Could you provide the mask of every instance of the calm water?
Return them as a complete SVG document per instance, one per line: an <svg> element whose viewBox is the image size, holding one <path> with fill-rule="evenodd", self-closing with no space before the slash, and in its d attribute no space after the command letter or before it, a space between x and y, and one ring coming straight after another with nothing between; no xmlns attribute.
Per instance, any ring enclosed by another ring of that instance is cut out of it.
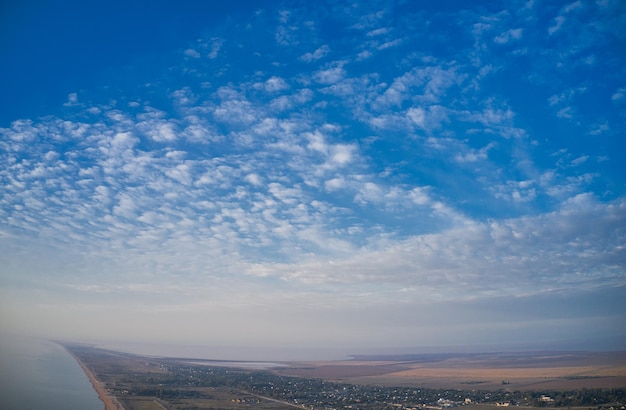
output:
<svg viewBox="0 0 626 410"><path fill-rule="evenodd" d="M0 335L0 409L13 410L101 410L105 407L98 397L87 377L73 357L62 347L49 341L9 337Z"/></svg>

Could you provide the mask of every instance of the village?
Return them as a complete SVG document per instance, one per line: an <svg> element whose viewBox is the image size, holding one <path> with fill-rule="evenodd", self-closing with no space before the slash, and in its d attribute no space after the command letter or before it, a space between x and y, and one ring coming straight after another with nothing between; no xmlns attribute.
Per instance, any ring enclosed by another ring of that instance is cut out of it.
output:
<svg viewBox="0 0 626 410"><path fill-rule="evenodd" d="M511 406L545 408L560 408L583 407L589 409L626 409L626 389L580 389L569 391L510 391L506 381L502 381L502 388L497 390L465 389L443 389L385 386L370 384L356 384L318 378L295 377L278 374L270 369L249 369L217 365L193 364L181 359L150 358L80 346L66 346L93 376L98 379L108 395L116 401L117 408L129 410L144 410L152 408L178 410L207 409L211 408L232 409L256 408L267 409L282 409L295 408L317 410L348 409L397 410L442 410L459 407L469 410Z"/></svg>

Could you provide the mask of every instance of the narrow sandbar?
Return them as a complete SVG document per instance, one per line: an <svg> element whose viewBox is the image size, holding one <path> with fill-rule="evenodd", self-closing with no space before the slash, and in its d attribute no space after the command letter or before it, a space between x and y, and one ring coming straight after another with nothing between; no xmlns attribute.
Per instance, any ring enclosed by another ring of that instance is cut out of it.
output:
<svg viewBox="0 0 626 410"><path fill-rule="evenodd" d="M104 404L104 410L123 410L123 408L115 398L108 394L102 383L98 380L90 369L74 354L70 350L66 348L66 350L77 362L81 367L89 379L94 389L97 393L99 398Z"/></svg>

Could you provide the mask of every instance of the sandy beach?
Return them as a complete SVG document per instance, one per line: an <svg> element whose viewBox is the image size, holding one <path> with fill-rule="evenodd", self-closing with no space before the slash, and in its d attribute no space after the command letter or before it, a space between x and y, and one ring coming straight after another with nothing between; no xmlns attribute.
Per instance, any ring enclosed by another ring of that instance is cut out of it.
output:
<svg viewBox="0 0 626 410"><path fill-rule="evenodd" d="M105 389L102 384L95 376L91 371L78 357L68 350L68 351L72 356L76 360L83 370L88 377L93 387L97 393L99 398L104 404L104 410L123 410L123 408L115 398L109 395Z"/></svg>

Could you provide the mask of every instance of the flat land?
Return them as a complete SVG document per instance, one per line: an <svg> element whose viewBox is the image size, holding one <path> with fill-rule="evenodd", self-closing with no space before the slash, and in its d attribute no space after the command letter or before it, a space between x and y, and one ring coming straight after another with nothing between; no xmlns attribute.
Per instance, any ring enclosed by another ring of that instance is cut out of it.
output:
<svg viewBox="0 0 626 410"><path fill-rule="evenodd" d="M517 352L510 353L466 354L405 356L360 357L356 360L327 362L303 362L275 370L276 373L293 376L319 378L357 384L366 384L392 386L409 386L431 388L441 388L493 390L505 389L510 390L572 390L584 388L626 388L626 352Z"/></svg>
<svg viewBox="0 0 626 410"><path fill-rule="evenodd" d="M550 392L551 407L572 407L577 404L615 404L618 408L626 402L626 352L595 353L583 352L553 352L428 355L361 357L346 361L268 363L258 362L216 361L186 358L166 358L134 355L81 345L66 345L88 375L108 410L150 410L233 409L257 408L267 410L356 408L377 410L391 408L406 408L440 409L451 406L463 406L467 410L489 410L495 408L497 403L514 404L520 407L545 404L540 397Z"/></svg>
<svg viewBox="0 0 626 410"><path fill-rule="evenodd" d="M235 369L219 368L218 374L213 378L210 387L197 382L199 373L194 371L187 359L173 359L142 356L78 345L65 345L66 349L75 357L92 382L105 406L105 410L158 410L225 409L233 410L255 408L263 410L286 410L301 406L234 388L228 383L221 384L220 380L226 380L229 373L242 373Z"/></svg>

